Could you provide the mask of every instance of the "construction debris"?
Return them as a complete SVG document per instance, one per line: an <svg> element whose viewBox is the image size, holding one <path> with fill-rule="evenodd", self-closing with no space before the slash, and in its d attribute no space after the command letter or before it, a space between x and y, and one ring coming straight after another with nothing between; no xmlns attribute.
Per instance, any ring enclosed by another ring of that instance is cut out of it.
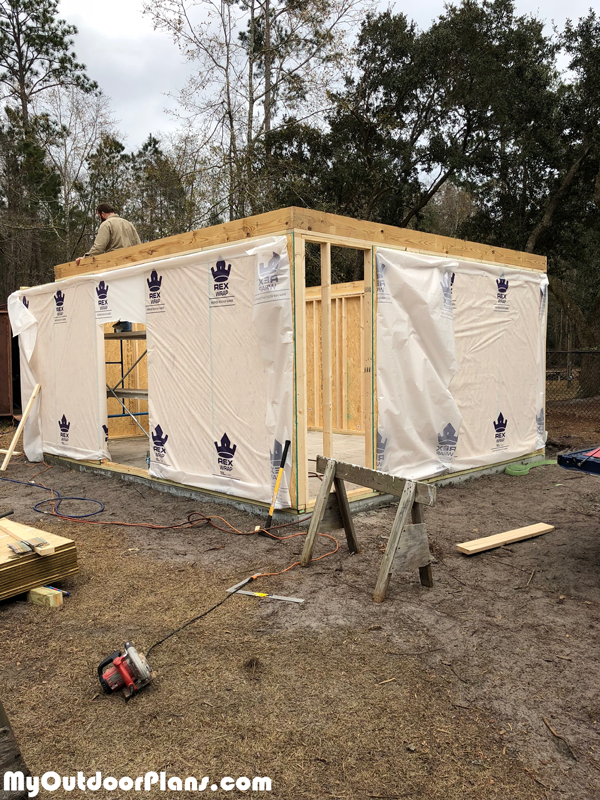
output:
<svg viewBox="0 0 600 800"><path fill-rule="evenodd" d="M52 589L48 587L37 587L28 592L27 598L29 603L50 607L58 607L63 605L63 595L61 591L56 589Z"/></svg>
<svg viewBox="0 0 600 800"><path fill-rule="evenodd" d="M501 546L541 535L555 530L554 526L542 523L538 523L533 525L511 530L506 532L461 543L455 545L459 552L469 555L496 548Z"/></svg>

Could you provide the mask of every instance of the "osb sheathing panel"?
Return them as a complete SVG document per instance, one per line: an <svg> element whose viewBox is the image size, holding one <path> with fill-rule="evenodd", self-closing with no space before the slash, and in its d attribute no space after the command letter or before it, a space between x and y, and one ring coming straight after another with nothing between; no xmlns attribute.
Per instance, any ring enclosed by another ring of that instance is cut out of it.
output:
<svg viewBox="0 0 600 800"><path fill-rule="evenodd" d="M146 340L119 340L107 339L105 343L105 362L120 362L120 347L122 342L123 352L123 373L127 372L146 348ZM143 436L142 432L130 416L108 419L109 439L134 436ZM127 389L148 389L147 357L144 357L125 380L122 386ZM119 363L111 364L106 363L106 383L112 387L116 385L121 376L121 368ZM148 412L148 404L146 400L133 400L128 399L122 401L133 412ZM117 400L110 397L107 401L108 414L114 414L125 413ZM148 431L148 416L138 416L136 418L144 430ZM145 325L138 323L133 323L133 331L145 330ZM104 326L105 333L113 332L113 324L109 323Z"/></svg>

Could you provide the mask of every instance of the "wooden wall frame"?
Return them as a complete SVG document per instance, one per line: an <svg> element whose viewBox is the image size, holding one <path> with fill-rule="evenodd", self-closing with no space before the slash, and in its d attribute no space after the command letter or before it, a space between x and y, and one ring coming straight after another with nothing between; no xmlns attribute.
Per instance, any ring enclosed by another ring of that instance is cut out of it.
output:
<svg viewBox="0 0 600 800"><path fill-rule="evenodd" d="M307 242L320 244L321 257L321 284L320 295L323 324L321 330L323 400L323 456L333 457L333 429L331 383L332 372L331 309L332 296L331 275L331 245L364 251L364 299L361 315L361 348L363 408L365 441L365 467L376 470L377 454L376 440L377 422L376 383L376 313L377 294L375 261L377 246L537 271L546 271L546 257L345 217L299 207L290 207L174 236L82 260L79 266L74 262L56 265L55 280L107 271L210 249L269 235L286 235L291 269L294 340L294 435L293 440L291 494L292 508L302 513L313 505L308 496L306 303L305 252Z"/></svg>

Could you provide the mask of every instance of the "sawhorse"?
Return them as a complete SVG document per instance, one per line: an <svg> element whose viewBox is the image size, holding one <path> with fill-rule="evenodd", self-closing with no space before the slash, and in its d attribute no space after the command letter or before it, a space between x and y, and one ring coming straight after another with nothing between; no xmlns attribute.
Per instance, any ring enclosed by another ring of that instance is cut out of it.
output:
<svg viewBox="0 0 600 800"><path fill-rule="evenodd" d="M320 492L316 500L300 562L302 566L308 566L311 560L315 541L323 518L333 485L350 553L359 553L360 549L354 527L344 481L349 482L401 498L384 555L373 597L376 602L381 602L385 599L391 575L396 571L403 571L418 568L422 585L432 588L433 582L426 527L424 523L423 507L435 505L436 489L426 484L400 478L384 473L318 456L316 471L323 476Z"/></svg>

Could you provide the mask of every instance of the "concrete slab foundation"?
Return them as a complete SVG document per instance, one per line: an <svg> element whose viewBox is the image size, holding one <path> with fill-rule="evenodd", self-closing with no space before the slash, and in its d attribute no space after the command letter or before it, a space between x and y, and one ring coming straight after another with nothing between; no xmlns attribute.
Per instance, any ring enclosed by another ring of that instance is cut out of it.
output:
<svg viewBox="0 0 600 800"><path fill-rule="evenodd" d="M265 518L269 512L267 504L207 491L152 477L148 474L147 465L148 441L142 437L131 437L124 439L114 439L109 442L109 450L115 461L102 463L81 461L45 454L45 460L72 469L118 478L127 481L143 484L160 491L205 502L219 502ZM501 474L509 463L531 463L545 458L545 451L541 450L522 457L491 466L429 479L424 482L439 486L462 483L486 475ZM338 460L364 467L364 436L336 434L334 438L334 456ZM358 513L399 502L397 497L371 492L366 496L350 500L352 511ZM309 470L321 451L321 432L310 431L309 435ZM307 524L311 513L310 508L307 513L300 515L294 510L277 510L273 520L285 522L300 518L302 524ZM340 527L336 503L331 502L331 513L326 513L322 530L331 530ZM310 478L312 498L318 493L320 482L319 477ZM348 484L348 490L360 487Z"/></svg>

